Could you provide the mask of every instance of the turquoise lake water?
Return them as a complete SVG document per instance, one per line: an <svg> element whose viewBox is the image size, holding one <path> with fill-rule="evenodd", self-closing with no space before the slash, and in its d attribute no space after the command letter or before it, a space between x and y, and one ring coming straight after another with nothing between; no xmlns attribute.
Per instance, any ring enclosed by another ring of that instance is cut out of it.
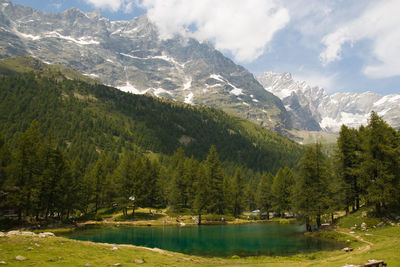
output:
<svg viewBox="0 0 400 267"><path fill-rule="evenodd" d="M261 255L285 255L301 253L307 253L322 250L329 250L338 249L342 247L340 243L324 241L304 236L304 226L288 225L254 224L246 224L244 225L224 225L175 227L171 226L159 227L98 227L81 230L67 236L72 239L117 244L129 244L154 248L158 248L192 255L209 256L228 257L234 255L244 256Z"/></svg>

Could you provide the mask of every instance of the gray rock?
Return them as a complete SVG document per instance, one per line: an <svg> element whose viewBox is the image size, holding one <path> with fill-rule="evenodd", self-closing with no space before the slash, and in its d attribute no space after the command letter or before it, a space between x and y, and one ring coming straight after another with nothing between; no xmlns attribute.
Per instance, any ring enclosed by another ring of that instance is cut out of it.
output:
<svg viewBox="0 0 400 267"><path fill-rule="evenodd" d="M122 264L121 263L117 263L112 266L122 266Z"/></svg>
<svg viewBox="0 0 400 267"><path fill-rule="evenodd" d="M361 225L361 230L366 230L367 229L367 225L364 221Z"/></svg>
<svg viewBox="0 0 400 267"><path fill-rule="evenodd" d="M21 232L17 230L13 230L15 231L9 231L7 234L7 236L11 236L20 235Z"/></svg>
<svg viewBox="0 0 400 267"><path fill-rule="evenodd" d="M114 247L110 249L114 251L119 249L117 248L119 247Z"/></svg>
<svg viewBox="0 0 400 267"><path fill-rule="evenodd" d="M385 225L385 223L384 222L380 222L377 226L377 227L381 227Z"/></svg>
<svg viewBox="0 0 400 267"><path fill-rule="evenodd" d="M134 262L139 264L143 264L144 262L144 260L142 259L135 259Z"/></svg>
<svg viewBox="0 0 400 267"><path fill-rule="evenodd" d="M48 232L43 232L45 233L40 233L38 236L42 238L45 238L55 236L54 233Z"/></svg>
<svg viewBox="0 0 400 267"><path fill-rule="evenodd" d="M33 250L33 248L32 247L28 247L27 250Z"/></svg>
<svg viewBox="0 0 400 267"><path fill-rule="evenodd" d="M36 236L36 234L32 232L26 231L22 232L21 231L20 235L25 236Z"/></svg>
<svg viewBox="0 0 400 267"><path fill-rule="evenodd" d="M2 232L0 232L0 239L2 237L6 237L6 234Z"/></svg>
<svg viewBox="0 0 400 267"><path fill-rule="evenodd" d="M83 266L87 267L91 267L92 265L89 263L87 263Z"/></svg>
<svg viewBox="0 0 400 267"><path fill-rule="evenodd" d="M14 258L18 261L23 261L27 260L27 258L23 256L19 255Z"/></svg>

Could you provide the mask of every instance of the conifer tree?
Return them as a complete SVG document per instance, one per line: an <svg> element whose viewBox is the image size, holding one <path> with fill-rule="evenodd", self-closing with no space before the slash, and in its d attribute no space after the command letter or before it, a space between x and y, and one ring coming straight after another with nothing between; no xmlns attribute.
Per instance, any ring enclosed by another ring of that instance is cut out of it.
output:
<svg viewBox="0 0 400 267"><path fill-rule="evenodd" d="M233 214L236 218L237 217L243 212L244 200L244 185L243 176L242 172L240 168L237 168L234 175L233 180L232 192L233 202L232 200L233 206Z"/></svg>
<svg viewBox="0 0 400 267"><path fill-rule="evenodd" d="M269 174L263 174L258 185L256 193L256 199L257 207L260 211L260 215L266 213L266 217L268 221L269 218L269 213L272 207L273 202L273 198L271 190L272 182L273 184L274 177L272 174L268 173Z"/></svg>
<svg viewBox="0 0 400 267"><path fill-rule="evenodd" d="M294 176L292 171L287 166L283 169L279 169L275 177L274 178L273 183L271 187L271 191L273 198L273 208L283 217L285 212L290 210L290 197L292 192L292 188L294 183Z"/></svg>
<svg viewBox="0 0 400 267"><path fill-rule="evenodd" d="M216 148L213 144L209 151L209 153L206 159L205 164L207 174L207 178L209 181L209 195L208 212L213 213L219 214L223 214L224 210L224 202L225 204L223 189L224 174L217 153Z"/></svg>
<svg viewBox="0 0 400 267"><path fill-rule="evenodd" d="M369 204L375 205L377 215L381 217L382 213L381 208L396 204L398 202L396 198L400 193L399 182L400 182L399 151L399 145L398 136L395 130L386 123L383 119L379 117L377 113L372 112L364 134L362 161L360 166L362 174L362 185L366 188L365 195Z"/></svg>
<svg viewBox="0 0 400 267"><path fill-rule="evenodd" d="M315 215L317 226L321 225L320 217L326 212L328 207L328 188L329 173L327 169L327 159L321 148L321 144L318 143L311 147L308 147L304 155L299 164L299 172L293 192L292 199L293 207L299 212L305 216L308 230L310 226L310 218Z"/></svg>
<svg viewBox="0 0 400 267"><path fill-rule="evenodd" d="M349 212L349 207L352 207L354 211L354 209L358 209L360 205L360 180L359 176L360 152L359 138L357 130L348 128L347 126L343 125L341 128L337 142L338 148L336 153L336 157L338 165L338 172L339 176L343 181L343 186L345 198L345 206L346 214L350 213Z"/></svg>

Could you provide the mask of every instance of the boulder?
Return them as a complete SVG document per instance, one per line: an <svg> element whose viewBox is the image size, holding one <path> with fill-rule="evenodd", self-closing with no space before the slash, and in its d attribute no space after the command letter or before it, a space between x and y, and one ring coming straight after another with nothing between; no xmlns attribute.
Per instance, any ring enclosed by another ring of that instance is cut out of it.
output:
<svg viewBox="0 0 400 267"><path fill-rule="evenodd" d="M51 236L55 236L54 233L48 232L43 232L45 233L40 233L38 236L42 238L50 237Z"/></svg>
<svg viewBox="0 0 400 267"><path fill-rule="evenodd" d="M32 232L26 231L22 232L20 232L20 235L25 236L36 236L36 234Z"/></svg>
<svg viewBox="0 0 400 267"><path fill-rule="evenodd" d="M12 231L9 231L7 234L7 236L11 236L20 235L20 231L16 230Z"/></svg>
<svg viewBox="0 0 400 267"><path fill-rule="evenodd" d="M27 258L23 256L20 255L16 256L15 260L16 259L18 261L23 261L27 260Z"/></svg>

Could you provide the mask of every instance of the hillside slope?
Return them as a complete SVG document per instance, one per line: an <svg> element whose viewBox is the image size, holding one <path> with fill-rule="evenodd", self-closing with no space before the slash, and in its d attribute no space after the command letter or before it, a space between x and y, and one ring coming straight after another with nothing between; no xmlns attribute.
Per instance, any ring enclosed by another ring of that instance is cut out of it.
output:
<svg viewBox="0 0 400 267"><path fill-rule="evenodd" d="M211 144L215 144L222 160L257 170L274 171L283 166L294 166L302 153L302 148L290 140L241 118L235 117L216 109L179 103L146 96L129 94L104 85L68 78L68 73L73 73L73 70L53 71L52 67L30 58L23 57L17 59L0 61L0 69L4 76L0 78L0 132L4 133L7 139L15 140L28 127L32 120L37 120L45 133L52 132L72 156L78 156L85 160L85 164L92 162L100 151L119 153L124 150L137 149L164 154L171 154L179 147L183 147L187 155L191 155L203 160ZM7 76L16 71L16 65L24 65L23 73ZM38 66L35 71L25 63L28 59L33 66Z"/></svg>

